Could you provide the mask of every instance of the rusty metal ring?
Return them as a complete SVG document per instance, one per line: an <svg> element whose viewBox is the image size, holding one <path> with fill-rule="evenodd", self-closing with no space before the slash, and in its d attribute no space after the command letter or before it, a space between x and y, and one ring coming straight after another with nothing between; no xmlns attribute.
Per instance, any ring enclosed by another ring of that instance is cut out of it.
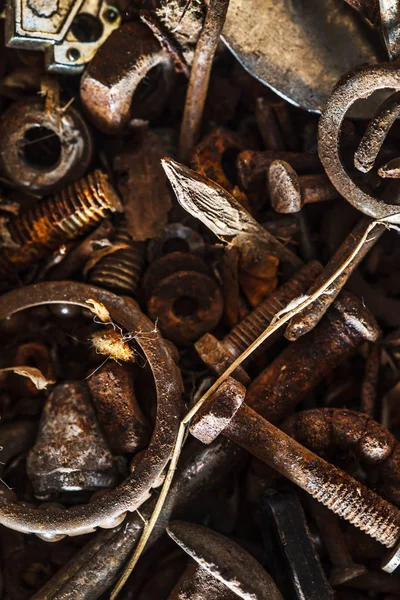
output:
<svg viewBox="0 0 400 600"><path fill-rule="evenodd" d="M356 100L367 98L375 91L381 89L391 89L395 91L400 91L400 69L390 62L385 64L364 66L352 71L341 79L335 87L319 120L318 147L319 157L331 182L341 195L358 210L376 219L386 218L393 223L400 224L399 206L388 204L363 191L350 177L345 168L340 155L340 137L342 124L348 110Z"/></svg>
<svg viewBox="0 0 400 600"><path fill-rule="evenodd" d="M72 106L58 113L46 113L44 100L34 97L13 103L3 114L0 120L0 137L2 144L0 151L0 164L3 174L17 186L22 189L41 194L47 194L64 187L72 181L76 180L83 176L91 162L93 151L93 143L91 133L85 121L79 112ZM59 156L47 165L40 162L44 152L34 145L29 146L47 138L58 140L59 146ZM33 163L24 153L30 147L35 148L34 153L35 160ZM32 141L27 137L30 132L34 134Z"/></svg>
<svg viewBox="0 0 400 600"><path fill-rule="evenodd" d="M120 297L110 292L85 284L73 282L45 282L12 291L0 297L0 319L4 319L21 310L43 304L63 303L72 304L87 308L86 300L93 299L104 304L108 310L113 321L129 332L139 331L143 332L154 331L153 335L135 336L152 370L157 393L157 412L155 426L150 444L143 454L134 471L122 484L105 496L87 505L73 507L64 511L50 512L37 510L4 500L0 500L0 523L9 528L26 533L37 533L42 535L55 536L61 534L76 535L98 527L107 526L124 512L136 510L148 496L149 491L154 483L158 480L170 457L177 436L182 410L182 384L179 370L169 351L168 346L158 331L154 330L154 325L140 310L136 302L130 298Z"/></svg>

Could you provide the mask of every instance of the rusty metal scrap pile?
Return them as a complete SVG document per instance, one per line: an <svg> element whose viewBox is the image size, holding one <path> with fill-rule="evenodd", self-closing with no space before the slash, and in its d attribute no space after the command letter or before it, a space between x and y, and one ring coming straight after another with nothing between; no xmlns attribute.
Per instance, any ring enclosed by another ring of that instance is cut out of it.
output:
<svg viewBox="0 0 400 600"><path fill-rule="evenodd" d="M0 598L7 600L168 600L397 600L400 596L400 0L73 0L8 0L0 6Z"/></svg>

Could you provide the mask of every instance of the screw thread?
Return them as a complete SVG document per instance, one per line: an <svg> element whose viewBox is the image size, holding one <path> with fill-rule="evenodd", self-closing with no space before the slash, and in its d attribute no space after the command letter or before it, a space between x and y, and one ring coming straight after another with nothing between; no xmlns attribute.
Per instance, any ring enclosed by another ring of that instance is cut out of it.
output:
<svg viewBox="0 0 400 600"><path fill-rule="evenodd" d="M19 248L6 249L7 258L15 266L24 266L47 255L58 248L61 244L82 234L89 229L106 215L107 211L122 210L119 198L103 172L97 170L33 207L17 217L10 225L9 229L12 239L19 244Z"/></svg>
<svg viewBox="0 0 400 600"><path fill-rule="evenodd" d="M134 242L131 238L127 230L125 222L118 228L114 242L116 245L123 244L129 247L117 251L106 256L97 263L92 270L89 276L90 283L117 293L131 295L135 294L144 264L145 255L144 250L145 246L143 242Z"/></svg>
<svg viewBox="0 0 400 600"><path fill-rule="evenodd" d="M249 345L254 342L269 324L276 313L283 309L291 301L302 294L308 289L322 269L321 265L316 261L311 261L303 267L288 281L262 302L237 325L231 331L223 340L223 344L228 347L231 354L236 357L246 350Z"/></svg>
<svg viewBox="0 0 400 600"><path fill-rule="evenodd" d="M360 483L332 465L324 469L319 465L312 478L304 487L314 498L338 515L362 530L385 546L390 547L394 545L400 536L400 514L398 509Z"/></svg>

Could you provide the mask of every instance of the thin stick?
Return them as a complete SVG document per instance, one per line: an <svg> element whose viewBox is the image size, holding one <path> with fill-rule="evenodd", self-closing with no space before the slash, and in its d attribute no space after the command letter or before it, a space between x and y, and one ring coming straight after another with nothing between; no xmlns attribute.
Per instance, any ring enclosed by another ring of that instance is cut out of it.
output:
<svg viewBox="0 0 400 600"><path fill-rule="evenodd" d="M204 24L197 43L193 61L186 99L184 113L181 128L178 154L181 162L187 163L198 136L205 103L213 60L224 23L230 0L210 0Z"/></svg>
<svg viewBox="0 0 400 600"><path fill-rule="evenodd" d="M269 325L264 331L225 371L205 393L190 411L186 415L181 422L176 442L171 456L171 460L163 486L158 500L150 519L144 529L140 540L117 585L111 594L110 599L115 600L132 571L138 560L157 521L170 488L185 438L186 431L191 421L204 403L245 359L272 334L295 315L315 301L320 295L324 293L335 280L348 266L358 253L366 241L370 233L377 225L385 224L390 228L390 224L383 219L371 222L367 227L365 232L356 246L346 260L334 274L310 296L302 296L296 301L292 301L288 306L277 313Z"/></svg>

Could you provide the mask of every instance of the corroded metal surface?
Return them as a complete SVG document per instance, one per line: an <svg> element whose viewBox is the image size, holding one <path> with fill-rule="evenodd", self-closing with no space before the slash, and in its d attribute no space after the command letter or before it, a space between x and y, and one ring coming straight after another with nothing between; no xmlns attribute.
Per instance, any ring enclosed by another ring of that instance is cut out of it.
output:
<svg viewBox="0 0 400 600"><path fill-rule="evenodd" d="M153 434L150 444L134 472L119 486L108 495L90 504L63 511L47 513L16 503L2 502L0 508L0 522L9 528L28 533L37 533L55 536L62 534L78 534L96 527L106 526L122 513L135 510L146 500L152 484L157 481L167 462L175 442L181 413L181 383L180 374L166 344L158 332L154 331L153 336L137 335L136 340L150 364L156 387L158 403L157 417ZM26 308L43 304L63 302L85 307L87 299L93 299L104 304L109 311L111 318L120 326L131 332L153 331L153 325L141 312L135 302L85 284L69 282L45 283L16 290L0 297L0 320ZM170 376L165 377L166 370Z"/></svg>

